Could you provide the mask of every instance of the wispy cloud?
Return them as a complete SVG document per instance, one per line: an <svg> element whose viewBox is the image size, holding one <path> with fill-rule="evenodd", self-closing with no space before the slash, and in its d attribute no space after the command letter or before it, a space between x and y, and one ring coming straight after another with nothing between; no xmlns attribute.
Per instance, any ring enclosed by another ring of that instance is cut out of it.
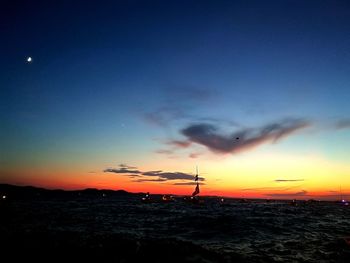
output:
<svg viewBox="0 0 350 263"><path fill-rule="evenodd" d="M189 156L191 158L197 158L202 154L198 153L190 153Z"/></svg>
<svg viewBox="0 0 350 263"><path fill-rule="evenodd" d="M191 141L187 141L175 140L171 140L165 143L171 145L182 148L186 148L190 146L191 145Z"/></svg>
<svg viewBox="0 0 350 263"><path fill-rule="evenodd" d="M159 106L145 113L142 113L143 119L147 122L154 125L162 127L167 127L174 122L185 120L189 120L200 119L193 114L194 104L198 105L199 104L207 103L217 96L217 93L212 90L208 89L191 86L172 86L164 89L163 97L160 99Z"/></svg>
<svg viewBox="0 0 350 263"><path fill-rule="evenodd" d="M159 149L155 151L156 153L161 154L167 155L169 158L173 158L176 157L175 153L178 148L186 148L190 146L191 144L191 142L187 141L173 140L169 140L164 143L167 146L171 146L167 149ZM193 157L191 154L191 158L196 158L198 156L193 155Z"/></svg>
<svg viewBox="0 0 350 263"><path fill-rule="evenodd" d="M119 164L119 167L129 169L137 169L137 167L131 166L124 164Z"/></svg>
<svg viewBox="0 0 350 263"><path fill-rule="evenodd" d="M156 176L169 180L194 180L194 175L189 174L180 172L170 172L154 171L151 171L147 172L143 172L142 175L147 176ZM201 177L198 178L199 181L203 181L205 179Z"/></svg>
<svg viewBox="0 0 350 263"><path fill-rule="evenodd" d="M120 163L119 168L108 168L103 171L106 172L117 173L122 174L139 174L142 172L138 170L137 171L136 167L127 166L123 164L121 164Z"/></svg>
<svg viewBox="0 0 350 263"><path fill-rule="evenodd" d="M159 178L155 179L141 179L133 180L133 182L163 182L167 181L167 179Z"/></svg>
<svg viewBox="0 0 350 263"><path fill-rule="evenodd" d="M158 126L165 127L169 125L172 121L187 118L188 116L182 108L175 107L171 106L167 105L169 106L163 106L152 112L148 112L143 114L143 117L145 121L151 124Z"/></svg>
<svg viewBox="0 0 350 263"><path fill-rule="evenodd" d="M125 174L125 176L132 178L137 178L141 176L138 174ZM123 175L124 175L124 174L123 173Z"/></svg>
<svg viewBox="0 0 350 263"><path fill-rule="evenodd" d="M350 128L350 119L338 119L340 120L336 121L335 126L336 129L346 129Z"/></svg>
<svg viewBox="0 0 350 263"><path fill-rule="evenodd" d="M252 149L266 143L273 143L311 125L311 122L301 119L286 119L279 122L272 123L256 129L245 129L226 135L220 134L217 127L211 124L202 123L191 125L180 131L187 138L187 142L197 143L206 147L213 152L218 153L237 153L243 151ZM177 145L183 148L181 144ZM182 145L186 145L183 141Z"/></svg>
<svg viewBox="0 0 350 263"><path fill-rule="evenodd" d="M131 177L136 177L139 179L132 181L135 182L155 182L172 181L176 180L185 181L193 181L196 177L192 174L185 173L181 172L163 172L162 170L146 171L141 171L136 169L138 168L134 167L131 167L135 170L129 170L130 166L123 166L119 165L120 168L115 169L113 168L109 168L104 170L104 172L116 173L119 174ZM200 182L206 180L202 177L197 178ZM151 179L146 177L156 177L155 179Z"/></svg>

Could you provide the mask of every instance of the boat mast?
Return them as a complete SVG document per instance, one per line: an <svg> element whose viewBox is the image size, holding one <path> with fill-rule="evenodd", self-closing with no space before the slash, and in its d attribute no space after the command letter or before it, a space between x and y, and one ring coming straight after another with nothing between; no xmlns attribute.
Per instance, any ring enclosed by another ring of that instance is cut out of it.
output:
<svg viewBox="0 0 350 263"><path fill-rule="evenodd" d="M197 182L195 190L192 195L193 196L197 195L197 193L198 195L200 191L199 189L198 174L198 166L196 166L196 171L195 180L196 184Z"/></svg>

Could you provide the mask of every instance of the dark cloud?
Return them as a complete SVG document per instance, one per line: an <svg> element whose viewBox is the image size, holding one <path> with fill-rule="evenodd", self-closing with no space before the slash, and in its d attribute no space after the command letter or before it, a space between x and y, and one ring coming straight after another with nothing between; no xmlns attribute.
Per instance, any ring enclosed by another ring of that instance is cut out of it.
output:
<svg viewBox="0 0 350 263"><path fill-rule="evenodd" d="M126 168L116 168L118 169L112 168L108 168L104 170L104 172L108 172L122 174L139 174L142 173L138 170L130 170Z"/></svg>
<svg viewBox="0 0 350 263"><path fill-rule="evenodd" d="M193 181L195 178L195 176L191 174L179 172L163 172L162 170L146 171L139 171L136 167L132 167L134 170L127 169L131 167L131 166L121 165L118 166L121 168L116 169L112 168L108 168L103 171L106 172L110 172L120 174L131 177L137 177L138 179L133 181L135 182L166 181L180 180L183 181ZM202 177L197 178L200 182L206 180ZM146 177L158 177L155 179L149 179Z"/></svg>
<svg viewBox="0 0 350 263"><path fill-rule="evenodd" d="M156 176L169 180L194 180L195 176L190 174L179 172L171 172L153 171L149 171L147 172L143 172L142 175L147 176ZM198 180L200 181L204 181L204 178L199 177Z"/></svg>
<svg viewBox="0 0 350 263"><path fill-rule="evenodd" d="M277 197L294 197L307 196L308 194L309 193L305 190L302 190L302 191L294 193L277 193L269 194L265 194L266 196Z"/></svg>
<svg viewBox="0 0 350 263"><path fill-rule="evenodd" d="M104 172L108 172L122 174L141 174L141 171L137 170L137 167L129 166L125 164L121 164L120 163L119 168L108 168L104 170Z"/></svg>
<svg viewBox="0 0 350 263"><path fill-rule="evenodd" d="M338 129L345 129L350 128L350 119L340 119L342 120L338 120L335 125L335 128Z"/></svg>
<svg viewBox="0 0 350 263"><path fill-rule="evenodd" d="M239 123L238 123L234 121L229 121L224 119L218 118L209 117L205 117L203 118L197 118L196 120L199 122L211 123L216 124L225 124L229 126L238 127L240 126Z"/></svg>
<svg viewBox="0 0 350 263"><path fill-rule="evenodd" d="M158 178L156 179L141 179L133 180L133 182L164 182L168 180L162 178Z"/></svg>
<svg viewBox="0 0 350 263"><path fill-rule="evenodd" d="M163 171L161 170L154 170L156 171L151 171L143 172L142 175L149 176L159 176L157 175Z"/></svg>
<svg viewBox="0 0 350 263"><path fill-rule="evenodd" d="M211 124L203 124L205 123L191 125L180 132L187 137L188 141L205 146L212 151L218 153L235 153L254 148L265 143L273 143L301 129L308 127L311 123L307 121L299 119L285 119L285 120L267 125L256 129L246 129L233 133L230 135L223 135L218 132L218 128Z"/></svg>
<svg viewBox="0 0 350 263"><path fill-rule="evenodd" d="M120 168L133 169L137 169L137 167L131 166L124 164L120 164L119 166Z"/></svg>
<svg viewBox="0 0 350 263"><path fill-rule="evenodd" d="M172 184L174 185L195 185L198 183L194 182L179 182L177 183ZM199 183L199 185L205 185L205 183Z"/></svg>
<svg viewBox="0 0 350 263"><path fill-rule="evenodd" d="M304 181L304 179L277 179L273 181L277 182L293 182Z"/></svg>

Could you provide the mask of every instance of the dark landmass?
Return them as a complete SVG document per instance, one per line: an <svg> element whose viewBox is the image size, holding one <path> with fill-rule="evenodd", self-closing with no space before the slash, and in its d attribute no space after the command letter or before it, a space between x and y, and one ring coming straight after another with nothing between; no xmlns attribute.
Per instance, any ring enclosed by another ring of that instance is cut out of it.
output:
<svg viewBox="0 0 350 263"><path fill-rule="evenodd" d="M303 202L250 200L225 199L224 203L217 198L203 198L204 203L196 204L186 202L178 196L173 203L141 203L142 193L134 194L123 191L89 189L74 191L53 190L31 187L21 187L9 185L0 185L0 243L2 258L10 257L8 262L16 262L22 260L40 262L159 262L350 262L350 247L343 238L350 235L350 209L335 202Z"/></svg>
<svg viewBox="0 0 350 263"><path fill-rule="evenodd" d="M67 190L57 189L51 190L43 188L36 187L30 186L20 186L5 184L0 184L0 195L7 195L10 199L30 198L41 197L39 198L48 197L76 197L77 195L88 196L92 196L103 195L103 194L111 196L134 195L143 195L143 193L130 193L124 190L114 190L104 189L100 190L95 188L89 188L81 190Z"/></svg>

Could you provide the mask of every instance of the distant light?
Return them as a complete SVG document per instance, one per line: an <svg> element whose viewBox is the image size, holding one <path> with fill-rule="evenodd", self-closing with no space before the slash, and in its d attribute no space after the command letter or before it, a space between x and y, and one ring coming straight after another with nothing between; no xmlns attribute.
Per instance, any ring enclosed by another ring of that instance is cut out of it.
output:
<svg viewBox="0 0 350 263"><path fill-rule="evenodd" d="M221 198L221 202L224 202L224 200L225 199Z"/></svg>
<svg viewBox="0 0 350 263"><path fill-rule="evenodd" d="M7 197L8 196L4 195L3 194L2 199L6 199Z"/></svg>
<svg viewBox="0 0 350 263"><path fill-rule="evenodd" d="M32 57L27 57L27 62L32 62Z"/></svg>
<svg viewBox="0 0 350 263"><path fill-rule="evenodd" d="M107 195L103 193L103 195L101 196L105 197Z"/></svg>
<svg viewBox="0 0 350 263"><path fill-rule="evenodd" d="M345 203L347 201L343 199L342 202L343 203Z"/></svg>

